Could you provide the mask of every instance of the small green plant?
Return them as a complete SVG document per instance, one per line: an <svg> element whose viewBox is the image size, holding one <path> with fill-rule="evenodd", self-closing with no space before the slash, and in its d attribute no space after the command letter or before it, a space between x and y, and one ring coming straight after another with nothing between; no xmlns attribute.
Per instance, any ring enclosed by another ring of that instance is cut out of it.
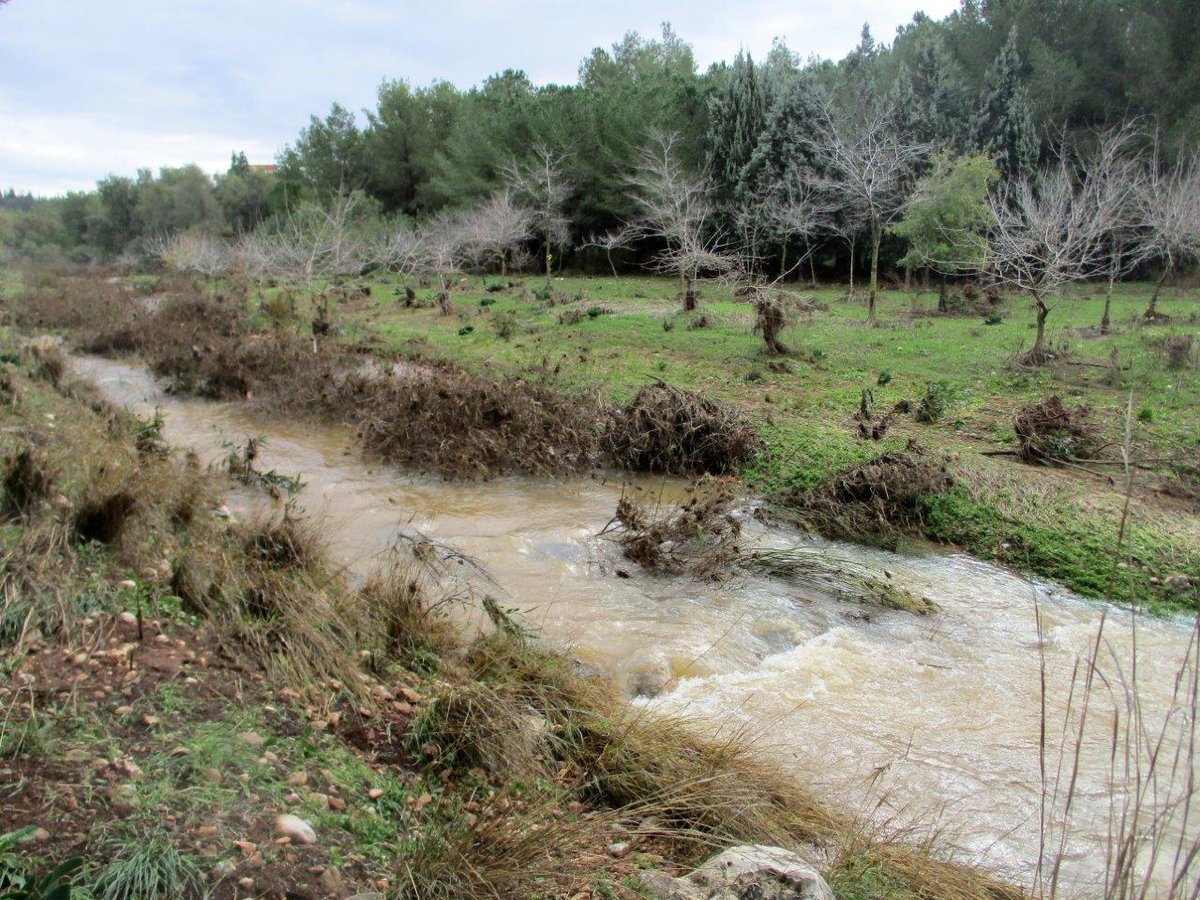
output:
<svg viewBox="0 0 1200 900"><path fill-rule="evenodd" d="M949 400L949 392L945 382L928 382L926 388L926 392L918 404L914 416L917 421L927 423L933 423L939 420L945 413Z"/></svg>
<svg viewBox="0 0 1200 900"><path fill-rule="evenodd" d="M19 845L33 839L37 829L33 826L29 826L18 831L0 835L0 900L69 900L72 896L72 878L82 865L82 860L77 857L69 858L40 878L32 872L28 858L16 850Z"/></svg>
<svg viewBox="0 0 1200 900"><path fill-rule="evenodd" d="M480 300L480 306L485 308L494 305L496 301L494 297L485 297Z"/></svg>
<svg viewBox="0 0 1200 900"><path fill-rule="evenodd" d="M208 893L202 874L194 861L172 846L167 835L154 835L135 843L114 845L108 855L108 860L97 873L92 884L92 893L96 900L139 900L143 898L159 898L192 896L207 897Z"/></svg>
<svg viewBox="0 0 1200 900"><path fill-rule="evenodd" d="M879 374L877 380L877 386L885 386L892 381L892 375L889 369L884 369Z"/></svg>
<svg viewBox="0 0 1200 900"><path fill-rule="evenodd" d="M493 326L497 336L506 341L510 340L517 331L517 319L514 313L510 311L497 314L493 321Z"/></svg>
<svg viewBox="0 0 1200 900"><path fill-rule="evenodd" d="M165 422L161 408L156 407L153 416L148 419L144 419L135 416L137 427L134 437L136 448L140 454L164 456L168 453L169 447L162 435L162 430Z"/></svg>
<svg viewBox="0 0 1200 900"><path fill-rule="evenodd" d="M491 293L496 293L505 290L505 284L501 282L490 282L485 285L486 292Z"/></svg>
<svg viewBox="0 0 1200 900"><path fill-rule="evenodd" d="M459 328L457 332L459 336L465 336L473 333L475 329L473 325L468 324Z"/></svg>
<svg viewBox="0 0 1200 900"><path fill-rule="evenodd" d="M275 469L265 472L258 470L254 464L260 449L267 443L264 436L248 436L241 445L229 440L221 440L221 446L226 450L225 467L230 476L246 485L262 487L273 495L277 496L282 493L290 497L296 495L303 489L304 485L300 474L289 476L278 473Z"/></svg>
<svg viewBox="0 0 1200 900"><path fill-rule="evenodd" d="M595 319L603 315L610 314L610 310L601 306L592 306L587 309L586 313L589 318Z"/></svg>
<svg viewBox="0 0 1200 900"><path fill-rule="evenodd" d="M1001 324L1003 320L1003 316L997 312L991 312L984 320L984 325L991 326Z"/></svg>
<svg viewBox="0 0 1200 900"><path fill-rule="evenodd" d="M536 288L531 292L536 300L543 302L547 302L551 300L553 293L552 288L548 286Z"/></svg>
<svg viewBox="0 0 1200 900"><path fill-rule="evenodd" d="M1155 416L1153 409L1148 407L1143 407L1137 414L1137 418L1139 422L1150 423L1154 420Z"/></svg>

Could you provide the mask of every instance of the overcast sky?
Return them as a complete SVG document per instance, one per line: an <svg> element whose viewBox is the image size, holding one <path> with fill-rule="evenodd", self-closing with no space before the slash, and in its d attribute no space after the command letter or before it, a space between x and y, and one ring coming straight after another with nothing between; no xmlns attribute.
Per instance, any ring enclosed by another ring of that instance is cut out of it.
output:
<svg viewBox="0 0 1200 900"><path fill-rule="evenodd" d="M760 59L778 35L799 55L840 58L855 45L864 20L879 40L888 40L919 8L938 19L958 6L957 0L745 0L739 3L699 0L656 2L625 0L585 4L486 0L389 2L385 0L13 0L0 6L0 186L47 195L88 188L107 174L195 162L210 173L226 169L231 151L244 149L252 162L270 162L315 113L323 115L335 100L356 111L372 105L380 81L403 78L418 86L443 77L464 88L506 68L523 68L535 83L574 83L580 62L594 46L608 47L631 29L656 38L665 20L693 47L700 67L731 57L743 46Z"/></svg>

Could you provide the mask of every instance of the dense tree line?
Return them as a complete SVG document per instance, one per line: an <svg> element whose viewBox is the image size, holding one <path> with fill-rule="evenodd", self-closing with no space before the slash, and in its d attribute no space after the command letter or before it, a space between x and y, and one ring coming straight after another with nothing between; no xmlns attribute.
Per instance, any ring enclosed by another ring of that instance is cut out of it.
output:
<svg viewBox="0 0 1200 900"><path fill-rule="evenodd" d="M92 191L31 205L10 192L0 209L0 242L19 249L66 248L80 256L114 256L148 239L194 229L227 236L245 234L309 203L327 208L338 195L361 193L373 213L415 221L496 203L499 191L533 212L524 242L543 260L602 266L643 262L672 240L661 229L621 230L644 216L646 197L634 185L647 146L669 135L672 164L703 179L706 233L750 248L764 270L790 272L800 261L845 273L852 259L865 275L912 259L911 248L891 231L905 198L938 157L984 156L993 161L1002 184L1027 178L1067 143L1085 144L1098 127L1139 118L1166 166L1173 165L1200 126L1200 23L1191 0L964 0L960 9L939 22L919 14L888 43L878 43L865 26L858 46L840 62L798 60L781 41L759 62L746 53L700 72L690 47L666 25L658 40L632 33L610 48L597 48L581 62L577 84L536 86L520 71L507 70L466 91L442 81L423 87L396 80L381 84L374 108L357 115L338 104L312 121L279 156L277 171L268 175L236 153L227 172L212 178L193 166L107 178ZM812 193L822 186L840 185L837 209ZM885 155L893 160L887 185L869 175Z"/></svg>

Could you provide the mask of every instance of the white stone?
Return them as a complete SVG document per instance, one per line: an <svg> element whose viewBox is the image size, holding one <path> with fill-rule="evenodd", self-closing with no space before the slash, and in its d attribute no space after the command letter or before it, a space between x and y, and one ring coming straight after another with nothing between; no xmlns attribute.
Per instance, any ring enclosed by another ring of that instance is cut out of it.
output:
<svg viewBox="0 0 1200 900"><path fill-rule="evenodd" d="M288 837L296 843L305 844L317 844L317 837L311 825L304 820L296 816L284 813L276 818L274 824L275 829L280 835Z"/></svg>
<svg viewBox="0 0 1200 900"><path fill-rule="evenodd" d="M642 888L665 900L834 900L833 892L815 868L797 854L781 848L765 846L739 846L724 851L684 878L671 878L655 871L642 875Z"/></svg>

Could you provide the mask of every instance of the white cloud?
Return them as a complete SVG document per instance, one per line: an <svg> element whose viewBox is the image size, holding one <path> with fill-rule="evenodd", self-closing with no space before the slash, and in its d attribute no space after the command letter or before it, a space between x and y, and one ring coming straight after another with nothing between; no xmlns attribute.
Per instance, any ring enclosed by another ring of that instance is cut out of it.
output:
<svg viewBox="0 0 1200 900"><path fill-rule="evenodd" d="M778 35L802 56L842 57L857 41L862 21L870 21L878 39L887 40L913 15L905 6L884 0L845 0L836 7L813 0L749 0L737 6L700 0L655 3L613 0L608 5L571 7L546 0L474 0L470 2L329 0L180 0L154 4L129 0L14 0L0 11L0 185L49 193L89 186L105 174L195 161L207 170L225 168L230 151L244 149L252 158L269 160L316 114L323 115L335 100L353 110L372 105L380 81L401 78L420 85L441 77L465 87L505 68L523 68L535 82L573 83L579 63L594 46L608 46L632 29L656 37L664 20L693 45L701 67L731 57L743 46L760 58ZM924 0L925 12L939 17L957 6L956 0Z"/></svg>

